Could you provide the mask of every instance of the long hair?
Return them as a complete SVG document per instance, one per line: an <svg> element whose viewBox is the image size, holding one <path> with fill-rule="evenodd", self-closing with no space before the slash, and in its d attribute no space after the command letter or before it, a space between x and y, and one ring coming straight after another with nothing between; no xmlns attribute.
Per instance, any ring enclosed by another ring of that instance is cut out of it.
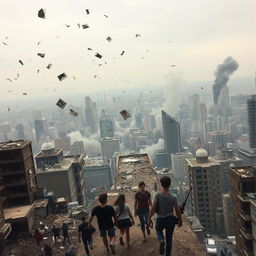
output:
<svg viewBox="0 0 256 256"><path fill-rule="evenodd" d="M126 203L125 199L125 195L124 194L120 194L116 200L114 204L114 205L119 207L119 216L120 216L124 209L125 201Z"/></svg>

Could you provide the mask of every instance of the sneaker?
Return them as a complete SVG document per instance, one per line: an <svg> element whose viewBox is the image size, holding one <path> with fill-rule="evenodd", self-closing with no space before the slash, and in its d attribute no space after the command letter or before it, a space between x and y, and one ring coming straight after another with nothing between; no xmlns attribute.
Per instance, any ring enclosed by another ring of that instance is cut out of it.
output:
<svg viewBox="0 0 256 256"><path fill-rule="evenodd" d="M160 242L159 253L161 255L163 255L165 250L165 242L163 241Z"/></svg>
<svg viewBox="0 0 256 256"><path fill-rule="evenodd" d="M147 233L148 237L151 233L150 227L148 226L146 227Z"/></svg>
<svg viewBox="0 0 256 256"><path fill-rule="evenodd" d="M111 252L114 256L115 254L115 246L111 244L110 247Z"/></svg>
<svg viewBox="0 0 256 256"><path fill-rule="evenodd" d="M121 246L125 246L124 245L123 237L121 237L119 238L120 244Z"/></svg>

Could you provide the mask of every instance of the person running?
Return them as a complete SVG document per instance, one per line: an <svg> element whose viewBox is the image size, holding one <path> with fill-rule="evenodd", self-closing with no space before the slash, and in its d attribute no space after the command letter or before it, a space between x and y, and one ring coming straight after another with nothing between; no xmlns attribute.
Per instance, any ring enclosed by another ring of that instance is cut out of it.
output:
<svg viewBox="0 0 256 256"><path fill-rule="evenodd" d="M89 245L91 250L92 248L91 249L92 239L92 235L95 231L96 230L92 227L94 226L89 226L89 223L87 222L85 217L82 218L82 223L79 225L78 230L78 236L79 244L81 241L81 237L82 239L87 256L90 256L90 252L89 247Z"/></svg>
<svg viewBox="0 0 256 256"><path fill-rule="evenodd" d="M147 234L148 235L150 235L149 216L149 210L152 205L151 194L145 189L145 185L146 186L144 181L141 181L139 184L139 190L135 195L134 214L135 218L137 216L139 216L141 228L143 235L144 240L142 241L146 242L146 235L145 228L146 226Z"/></svg>
<svg viewBox="0 0 256 256"><path fill-rule="evenodd" d="M54 239L55 244L57 244L57 243L60 238L60 232L59 228L56 227L56 225L53 225L52 232Z"/></svg>
<svg viewBox="0 0 256 256"><path fill-rule="evenodd" d="M69 230L68 224L64 222L62 226L63 238L63 244L64 246L67 239L68 242L70 246Z"/></svg>
<svg viewBox="0 0 256 256"><path fill-rule="evenodd" d="M100 233L101 238L102 236L103 242L107 250L108 253L110 248L112 254L115 254L115 232L114 223L116 219L116 213L113 207L114 206L111 206L107 205L107 193L103 194L99 195L99 202L100 204L93 209L89 220L89 226L90 226L94 218L96 215ZM110 245L108 245L107 233L110 240Z"/></svg>
<svg viewBox="0 0 256 256"><path fill-rule="evenodd" d="M120 245L124 246L124 242L123 238L125 232L126 233L126 237L127 247L128 249L130 246L130 227L134 224L133 215L132 217L130 206L126 203L124 194L120 194L116 200L114 204L114 208L116 212L117 217L116 218L116 226L119 228L120 232Z"/></svg>
<svg viewBox="0 0 256 256"><path fill-rule="evenodd" d="M171 184L171 177L165 176L160 179L160 182L162 187L162 191L156 194L154 198L153 203L150 214L149 220L150 222L155 213L157 214L156 225L156 232L158 239L160 243L159 251L160 255L163 255L165 251L165 256L170 256L172 249L172 241L173 233L176 223L180 228L182 225L182 218L180 209L177 202L177 197L168 190ZM163 232L164 228L166 236L164 240ZM176 216L173 215L173 209L175 210Z"/></svg>

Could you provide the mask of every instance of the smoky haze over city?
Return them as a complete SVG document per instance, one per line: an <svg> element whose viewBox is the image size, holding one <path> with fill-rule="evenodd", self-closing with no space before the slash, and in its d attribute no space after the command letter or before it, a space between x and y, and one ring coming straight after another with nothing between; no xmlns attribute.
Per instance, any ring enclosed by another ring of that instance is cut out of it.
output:
<svg viewBox="0 0 256 256"><path fill-rule="evenodd" d="M0 256L46 255L85 256L84 247L77 240L82 216L88 221L100 194L107 192L110 206L114 203L118 195L125 194L133 215L136 211L135 195L140 191L139 182L144 181L153 201L161 189L160 178L167 176L171 178L170 192L176 196L182 213L183 225L174 229L172 255L232 255L237 256L256 255L256 133L256 83L255 50L256 38L255 1L219 1L199 0L183 1L121 0L67 1L2 1L0 3L1 22L0 124ZM135 225L131 227L131 249L118 245L109 248L113 256L115 248L117 255L149 256L161 254L154 224L149 233L143 233L143 222L134 214ZM106 251L101 239L96 220L92 223L96 229L89 255L104 256ZM65 232L69 232L70 243L66 243ZM61 232L57 237L54 233L55 227ZM151 220L158 222L158 213ZM164 253L170 256L166 245ZM116 237L120 234L117 228Z"/></svg>

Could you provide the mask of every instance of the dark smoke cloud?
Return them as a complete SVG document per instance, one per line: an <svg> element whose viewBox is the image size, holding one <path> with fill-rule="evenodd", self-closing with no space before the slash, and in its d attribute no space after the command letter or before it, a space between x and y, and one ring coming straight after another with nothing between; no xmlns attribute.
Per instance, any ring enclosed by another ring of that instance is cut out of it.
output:
<svg viewBox="0 0 256 256"><path fill-rule="evenodd" d="M214 100L214 104L217 104L221 89L226 85L228 81L231 74L238 69L239 65L237 61L235 60L230 56L224 60L223 64L219 64L217 67L217 69L214 73L214 75L216 78L212 87Z"/></svg>

